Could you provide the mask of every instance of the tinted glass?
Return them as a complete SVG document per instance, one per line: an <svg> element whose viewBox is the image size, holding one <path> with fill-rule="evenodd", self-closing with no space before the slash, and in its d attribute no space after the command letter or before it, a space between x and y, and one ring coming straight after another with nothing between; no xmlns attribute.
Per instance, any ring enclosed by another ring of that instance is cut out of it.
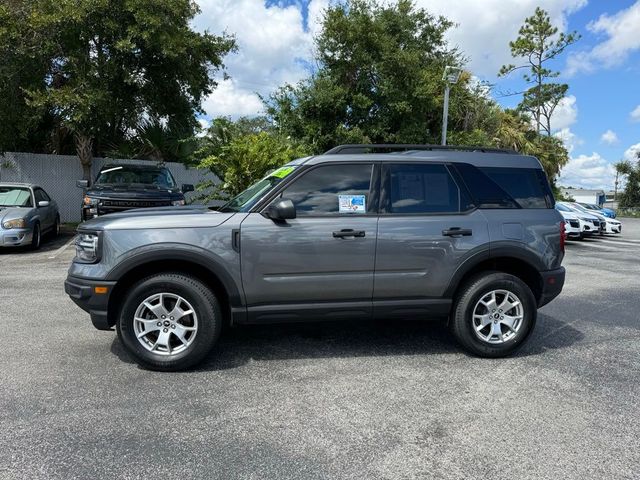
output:
<svg viewBox="0 0 640 480"><path fill-rule="evenodd" d="M48 196L44 193L44 191L40 189L36 189L34 193L35 195L36 202L46 201L50 201L49 200Z"/></svg>
<svg viewBox="0 0 640 480"><path fill-rule="evenodd" d="M455 164L455 168L463 178L464 183L469 190L478 208L519 208L519 206L512 197L495 182L477 168L468 164L461 163Z"/></svg>
<svg viewBox="0 0 640 480"><path fill-rule="evenodd" d="M167 169L138 169L123 167L113 167L101 172L96 180L96 184L134 184L155 185L162 188L176 188L175 181Z"/></svg>
<svg viewBox="0 0 640 480"><path fill-rule="evenodd" d="M503 189L518 203L521 208L530 209L551 207L548 202L548 195L546 181L539 170L535 169L511 168L492 168L481 168L479 169Z"/></svg>
<svg viewBox="0 0 640 480"><path fill-rule="evenodd" d="M559 204L556 204L555 207L557 210L565 212L572 212L572 210L563 205Z"/></svg>
<svg viewBox="0 0 640 480"><path fill-rule="evenodd" d="M372 164L360 164L356 165L330 165L317 167L295 180L293 184L284 190L281 197L293 200L298 215L357 214L364 214L367 210L376 211L376 207L370 204L370 190L372 171Z"/></svg>
<svg viewBox="0 0 640 480"><path fill-rule="evenodd" d="M392 164L389 166L390 176L390 212L402 214L427 213L455 213L469 209L469 201L457 185L444 165L432 164Z"/></svg>

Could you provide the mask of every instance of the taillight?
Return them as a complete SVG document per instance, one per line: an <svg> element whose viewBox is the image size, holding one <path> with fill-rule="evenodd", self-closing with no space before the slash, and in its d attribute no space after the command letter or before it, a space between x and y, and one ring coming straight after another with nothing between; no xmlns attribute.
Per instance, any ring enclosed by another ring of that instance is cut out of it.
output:
<svg viewBox="0 0 640 480"><path fill-rule="evenodd" d="M560 247L563 254L565 251L566 231L565 222L561 220L560 225Z"/></svg>

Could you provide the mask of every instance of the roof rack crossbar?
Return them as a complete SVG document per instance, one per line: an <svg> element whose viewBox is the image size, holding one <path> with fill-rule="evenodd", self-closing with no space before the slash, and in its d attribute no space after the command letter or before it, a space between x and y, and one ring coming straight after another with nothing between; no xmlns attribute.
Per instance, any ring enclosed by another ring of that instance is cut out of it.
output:
<svg viewBox="0 0 640 480"><path fill-rule="evenodd" d="M325 155L334 154L349 154L368 153L367 150L388 150L389 152L398 151L404 152L416 150L419 151L435 151L439 150L450 151L472 151L488 153L518 154L515 151L507 149L490 148L478 146L428 145L430 144L346 144L337 146L325 152Z"/></svg>

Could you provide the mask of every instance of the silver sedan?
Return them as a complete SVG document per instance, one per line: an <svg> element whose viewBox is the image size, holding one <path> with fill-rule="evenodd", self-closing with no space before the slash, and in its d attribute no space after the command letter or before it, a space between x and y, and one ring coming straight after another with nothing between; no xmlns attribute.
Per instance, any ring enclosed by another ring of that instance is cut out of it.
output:
<svg viewBox="0 0 640 480"><path fill-rule="evenodd" d="M0 246L29 246L33 249L39 249L43 234L50 233L57 235L60 229L60 218L57 205L41 187L32 184L0 183Z"/></svg>

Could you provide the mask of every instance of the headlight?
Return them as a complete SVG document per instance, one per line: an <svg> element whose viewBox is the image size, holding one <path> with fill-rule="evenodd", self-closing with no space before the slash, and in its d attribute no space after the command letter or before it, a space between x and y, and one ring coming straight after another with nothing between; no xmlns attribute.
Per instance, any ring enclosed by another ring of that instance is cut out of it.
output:
<svg viewBox="0 0 640 480"><path fill-rule="evenodd" d="M80 263L94 263L98 261L99 257L99 233L79 233L75 240L76 254L74 261Z"/></svg>
<svg viewBox="0 0 640 480"><path fill-rule="evenodd" d="M176 200L178 201L173 201L171 202L172 206L180 206L185 205L185 200Z"/></svg>
<svg viewBox="0 0 640 480"><path fill-rule="evenodd" d="M89 206L90 205L97 205L99 201L98 199L89 197L85 195L83 200L84 204L85 205Z"/></svg>
<svg viewBox="0 0 640 480"><path fill-rule="evenodd" d="M3 223L2 225L5 229L22 228L26 228L27 226L27 221L24 219L12 219L14 220L9 220Z"/></svg>

